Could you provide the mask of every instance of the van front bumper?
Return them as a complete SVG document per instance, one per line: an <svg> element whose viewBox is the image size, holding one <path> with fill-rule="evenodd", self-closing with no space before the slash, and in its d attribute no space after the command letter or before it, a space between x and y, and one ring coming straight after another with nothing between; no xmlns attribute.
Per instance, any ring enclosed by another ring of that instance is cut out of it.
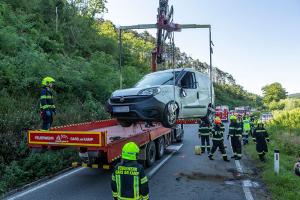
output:
<svg viewBox="0 0 300 200"><path fill-rule="evenodd" d="M163 119L163 115L165 108L165 104L157 100L155 97L151 96L127 96L123 97L113 97L109 99L106 105L106 110L110 113L112 117L123 120L128 120L137 121L141 120L150 121L160 121ZM128 106L129 110L129 112L114 112L114 107L118 107L119 106Z"/></svg>

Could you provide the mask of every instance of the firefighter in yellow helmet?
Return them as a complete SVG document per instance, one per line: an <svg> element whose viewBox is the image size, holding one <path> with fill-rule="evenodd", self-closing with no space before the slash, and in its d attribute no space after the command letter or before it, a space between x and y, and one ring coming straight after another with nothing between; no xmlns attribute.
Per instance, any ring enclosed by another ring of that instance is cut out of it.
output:
<svg viewBox="0 0 300 200"><path fill-rule="evenodd" d="M51 126L53 121L53 115L56 114L56 109L54 104L53 97L52 89L55 82L55 80L51 77L44 77L42 81L42 90L40 94L40 114L43 121L42 128L42 130L46 130L50 129Z"/></svg>
<svg viewBox="0 0 300 200"><path fill-rule="evenodd" d="M122 199L131 200L148 200L149 198L148 178L145 174L143 167L137 163L137 157L140 150L138 146L133 142L129 142L123 146L122 151L122 159L120 163L115 166L114 171L112 175L112 180L111 185L113 197L116 200L124 200Z"/></svg>

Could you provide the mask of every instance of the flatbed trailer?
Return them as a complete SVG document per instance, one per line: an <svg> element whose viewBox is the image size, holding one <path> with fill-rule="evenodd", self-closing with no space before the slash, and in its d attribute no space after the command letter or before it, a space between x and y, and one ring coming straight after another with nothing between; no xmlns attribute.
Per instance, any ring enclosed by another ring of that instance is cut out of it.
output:
<svg viewBox="0 0 300 200"><path fill-rule="evenodd" d="M117 119L108 120L98 121L76 124L57 127L52 128L48 131L34 130L28 132L28 146L35 151L48 150L46 149L55 150L70 147L77 149L79 153L80 161L73 163L73 165L90 166L94 168L107 168L119 159L121 155L121 151L124 144L130 141L134 141L140 146L141 150L139 158L145 165L150 166L156 161L154 160L163 156L166 147L175 141L182 141L183 133L182 125L177 125L177 127L173 129L163 127L160 123L154 123L154 125L146 128L144 123L137 123L129 127L123 127L118 124Z"/></svg>

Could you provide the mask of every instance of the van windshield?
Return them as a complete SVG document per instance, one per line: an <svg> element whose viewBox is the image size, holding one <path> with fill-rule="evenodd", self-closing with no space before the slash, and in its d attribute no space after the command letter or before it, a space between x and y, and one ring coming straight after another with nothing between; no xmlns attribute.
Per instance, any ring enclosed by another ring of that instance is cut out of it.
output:
<svg viewBox="0 0 300 200"><path fill-rule="evenodd" d="M164 73L160 73L150 74L145 76L133 87L140 88L149 87L159 85L173 85L174 83L173 77L173 72L162 72ZM180 73L180 71L176 71L175 74L175 79L177 79L177 78Z"/></svg>

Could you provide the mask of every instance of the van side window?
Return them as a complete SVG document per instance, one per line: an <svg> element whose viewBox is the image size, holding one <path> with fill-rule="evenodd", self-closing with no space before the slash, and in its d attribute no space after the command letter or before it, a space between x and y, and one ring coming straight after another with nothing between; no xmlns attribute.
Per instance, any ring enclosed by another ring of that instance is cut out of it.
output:
<svg viewBox="0 0 300 200"><path fill-rule="evenodd" d="M194 89L197 88L197 84L196 80L195 73L191 72L187 72L182 79L181 78L180 84L182 88L190 89Z"/></svg>

